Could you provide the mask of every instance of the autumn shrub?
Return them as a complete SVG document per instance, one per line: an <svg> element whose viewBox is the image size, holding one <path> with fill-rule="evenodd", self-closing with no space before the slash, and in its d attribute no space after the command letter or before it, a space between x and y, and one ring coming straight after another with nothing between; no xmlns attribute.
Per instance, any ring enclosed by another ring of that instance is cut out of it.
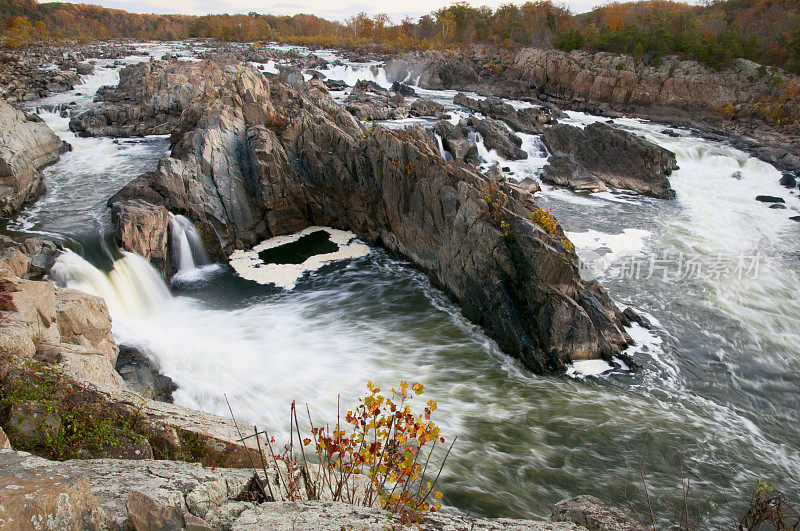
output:
<svg viewBox="0 0 800 531"><path fill-rule="evenodd" d="M555 241L559 242L569 251L574 251L574 245L566 236L555 217L549 209L540 207L531 213L530 219L544 229L545 232Z"/></svg>
<svg viewBox="0 0 800 531"><path fill-rule="evenodd" d="M495 227L502 231L504 236L509 237L512 233L510 224L506 218L504 207L508 200L506 193L492 182L489 185L482 188L483 197L485 204L486 212L488 213L490 220Z"/></svg>
<svg viewBox="0 0 800 531"><path fill-rule="evenodd" d="M759 480L754 490L750 501L743 513L737 528L740 531L749 531L763 528L767 525L776 530L785 531L800 529L800 511L787 500L786 496L767 481Z"/></svg>
<svg viewBox="0 0 800 531"><path fill-rule="evenodd" d="M259 453L273 462L278 478L278 487L283 497L292 501L325 499L363 506L378 506L392 513L403 525L419 522L427 512L435 512L441 508L442 493L434 489L455 438L435 470L432 459L437 446L446 443L439 428L431 419L437 408L436 401L428 400L417 410L414 403L423 393L423 384L402 382L385 395L375 383L369 381L366 395L360 398L355 408L346 412L343 420L338 412L335 426L315 426L307 409L310 432L304 438L294 402L290 410L290 434L285 453L274 453L274 440L265 432L255 431ZM255 475L250 490L255 492L254 499L264 501L277 499L269 483L260 479L254 465ZM259 439L260 434L268 436L264 453ZM262 460L263 473L267 475L267 463ZM246 442L251 437L241 437ZM292 479L299 476L300 482Z"/></svg>

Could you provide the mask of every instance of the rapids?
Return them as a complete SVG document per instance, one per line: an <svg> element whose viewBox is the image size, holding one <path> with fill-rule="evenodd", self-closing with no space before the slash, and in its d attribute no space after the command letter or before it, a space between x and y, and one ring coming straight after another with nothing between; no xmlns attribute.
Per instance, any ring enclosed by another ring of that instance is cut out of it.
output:
<svg viewBox="0 0 800 531"><path fill-rule="evenodd" d="M566 376L534 376L504 354L419 272L379 249L349 261L333 263L300 279L291 291L243 280L226 265L207 266L190 223L176 216L171 219L181 273L195 271L168 286L143 258L109 247L107 198L167 153L167 140L160 137L118 141L102 138L78 138L67 130L68 115L90 105L98 86L117 82L118 66L99 60L98 69L73 91L35 102L41 117L75 149L45 171L48 192L9 225L12 229L57 236L76 252L63 253L51 273L57 282L105 297L111 311L116 341L142 349L179 387L174 399L185 405L227 416L226 393L238 417L280 432L292 400L308 403L316 420L333 422L339 393L346 408L362 393L369 379L386 388L404 379L424 383L427 397L439 401L438 420L447 436L459 436L441 479L448 510L503 517L546 516L553 502L585 492L645 512L632 452L646 450L645 472L661 523L672 520L670 505L681 499L682 478L692 478L692 508L709 514L708 519L722 526L758 479L766 479L794 495L800 494L800 366L799 225L787 219L800 209L798 198L777 184L779 174L773 167L721 143L702 140L683 130L678 138L662 134L663 125L627 118L614 121L677 153L679 168L670 179L678 198L666 202L615 191L583 196L543 184L539 198L571 231L579 254L621 307L631 305L652 321L653 331L634 325L629 331L638 344L629 351L644 368L633 374L596 363L576 364ZM484 163L508 167L510 180L537 175L548 156L537 135L520 135L529 159L504 162L477 137ZM380 65L343 62L321 72L351 84L366 78L387 87L391 82ZM456 118L468 113L452 104L453 91L417 91L442 102ZM785 197L788 210L774 210L753 200L756 194ZM191 55L183 45L142 44L142 51ZM601 118L571 112L569 121L579 126ZM134 55L126 63L148 59Z"/></svg>

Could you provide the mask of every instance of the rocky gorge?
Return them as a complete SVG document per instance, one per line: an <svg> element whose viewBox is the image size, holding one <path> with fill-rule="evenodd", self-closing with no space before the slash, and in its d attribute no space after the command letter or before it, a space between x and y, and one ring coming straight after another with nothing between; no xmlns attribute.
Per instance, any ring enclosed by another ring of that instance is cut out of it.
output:
<svg viewBox="0 0 800 531"><path fill-rule="evenodd" d="M83 108L48 102L43 113L58 137L32 115L8 109L14 128L30 127L32 132L7 141L13 183L53 182L53 189L38 200L45 206L62 191L61 166L39 170L60 154L72 165L86 145L115 151L154 149L142 166L96 194L101 236L31 237L10 217L13 237L0 240L0 289L2 371L0 421L14 448L48 456L50 460L7 449L0 453L7 496L0 504L2 522L42 521L45 528L312 528L335 522L370 529L392 525L386 512L325 501L256 503L240 500L259 452L241 443L240 429L252 431L251 419L273 424L244 406L269 410L284 396L276 386L296 376L325 382L292 362L353 370L338 343L347 334L358 337L356 362L386 379L381 363L395 363L390 350L360 334L379 323L356 308L378 314L392 307L383 336L402 335L391 347L412 360L402 370L422 373L449 402L455 397L436 385L436 378L456 370L453 391L475 379L461 408L477 400L501 419L496 433L484 416L463 417L455 410L453 428L466 442L466 456L456 456L455 473L480 484L516 468L529 476L528 462L508 448L488 450L459 423L478 423L493 449L509 439L541 442L519 451L535 457L537 474L573 473L574 468L590 470L602 488L579 482L596 495L622 473L614 461L615 474L603 474L584 461L577 468L563 461L567 446L547 442L562 435L577 448L588 435L587 456L617 444L594 431L622 410L640 426L656 421L637 412L661 407L634 382L657 386L677 415L701 423L709 403L696 418L682 410L695 400L671 382L691 378L670 368L671 352L657 348L667 329L683 333L672 317L649 307L640 315L617 278L587 273L588 248L610 263L622 252L614 235L585 229L607 227L585 207L602 199L606 216L628 209L641 219L653 209L668 216L693 203L685 181L699 161L666 140L658 123L650 129L624 117L588 118L564 111L547 99L523 102L462 92L445 98L405 73L397 82L374 65L337 64L325 54L208 44L151 53L123 68L112 52L96 69L120 74ZM372 247L369 257L308 274L296 290L259 291L218 263L240 250L318 226L349 231ZM642 529L631 516L584 495L552 506L555 501L577 493L575 477L553 489L546 479L511 478L506 485L541 485L549 494L508 500L513 515L551 516L551 520L473 518L463 499L453 496L454 510L429 516L423 529ZM416 298L398 298L382 282L421 285L427 299L458 326L411 332L443 319L436 312L409 316L397 309L422 305ZM738 178L722 167L731 188L752 183L755 174L776 175L752 160L737 158ZM200 397L222 393L248 421L238 425ZM300 348L291 345L308 333L298 322L293 297L312 297L300 314L313 325L313 341ZM591 428L551 427L573 409L591 411ZM42 193L38 183L9 190L13 210ZM558 375L597 365L604 375L585 383ZM271 357L260 370L277 390L265 393L249 358ZM758 219L782 215L747 196ZM227 325L243 338L267 334L255 350L227 333ZM371 286L358 292L334 283L350 277ZM793 210L793 198L763 184L757 184ZM27 203L18 219L38 219L37 203ZM207 377L195 363L208 364L214 385L192 387ZM311 313L332 306L348 308L319 320ZM747 469L751 447L733 443ZM544 400L529 391L531 386L553 386ZM609 383L621 400L593 392ZM477 514L501 516L507 512L483 505ZM324 322L332 315L345 331L341 336ZM445 366L431 349L453 352ZM722 426L739 422L714 409ZM367 350L378 345L380 363L374 365ZM205 298L217 305L199 312L195 306ZM513 412L528 419L518 426L506 416ZM164 336L140 334L164 324ZM46 234L54 232L46 223L30 226ZM768 431L758 445L782 437ZM171 359L188 342L187 358ZM472 338L481 345L478 357L470 352ZM63 138L73 144L75 153L64 152ZM687 239L698 228L682 224ZM642 292L667 293L661 284ZM187 249L192 253L191 270L184 265ZM245 302L228 310L225 299ZM566 209L552 198L569 197ZM252 329L243 325L254 308ZM84 438L99 425L99 438ZM190 340L209 343L208 353ZM477 448L491 457L475 459ZM361 328L348 324L347 311Z"/></svg>

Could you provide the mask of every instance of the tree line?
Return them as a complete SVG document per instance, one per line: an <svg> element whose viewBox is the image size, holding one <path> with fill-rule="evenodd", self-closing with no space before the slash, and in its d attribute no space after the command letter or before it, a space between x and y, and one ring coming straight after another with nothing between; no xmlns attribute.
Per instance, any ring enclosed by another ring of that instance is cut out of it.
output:
<svg viewBox="0 0 800 531"><path fill-rule="evenodd" d="M512 50L522 46L628 53L658 63L665 54L676 54L721 68L741 57L800 73L800 4L795 0L708 0L701 6L663 0L607 4L588 13L574 15L565 7L546 0L528 1L521 5L505 4L496 9L457 2L416 19L408 17L394 23L385 13L372 16L360 12L343 22L331 21L312 15L278 16L253 12L247 14L194 16L138 14L83 4L49 3L40 4L34 0L3 0L0 11L5 46L18 46L41 40L90 40L120 38L174 40L192 37L232 41L273 41L346 48L372 48L390 52L467 47L472 44L491 44Z"/></svg>

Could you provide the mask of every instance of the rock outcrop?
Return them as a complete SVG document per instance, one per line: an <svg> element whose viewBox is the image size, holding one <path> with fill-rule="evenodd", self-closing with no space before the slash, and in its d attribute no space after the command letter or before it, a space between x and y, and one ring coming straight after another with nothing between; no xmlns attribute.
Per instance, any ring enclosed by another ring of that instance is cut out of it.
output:
<svg viewBox="0 0 800 531"><path fill-rule="evenodd" d="M468 123L473 128L482 136L486 148L490 150L493 149L501 156L507 159L514 160L527 158L527 153L520 148L522 142L520 138L506 127L503 123L490 118L480 119L475 117L471 117Z"/></svg>
<svg viewBox="0 0 800 531"><path fill-rule="evenodd" d="M237 428L231 420L176 405L155 401L128 389L114 368L119 350L111 334L111 320L104 299L72 289L57 288L52 282L23 279L8 268L0 268L0 425L17 449L28 449L75 457L113 457L136 459L157 457L193 461L232 467L249 466L248 452L240 442ZM37 246L27 241L20 246L36 250ZM28 268L20 267L16 271L28 272Z"/></svg>
<svg viewBox="0 0 800 531"><path fill-rule="evenodd" d="M615 128L603 123L593 123L583 129L565 124L557 124L549 127L544 131L542 138L549 151L558 157L545 169L543 179L559 184L565 184L577 190L589 190L597 187L591 176L611 187L624 189L660 198L674 198L674 192L670 187L668 176L677 167L675 154L637 135Z"/></svg>
<svg viewBox="0 0 800 531"><path fill-rule="evenodd" d="M468 97L462 93L458 93L453 100L455 104L463 106L471 110L506 123L515 131L529 134L542 133L545 124L552 123L553 119L546 110L533 107L526 107L518 110L498 97L489 97L481 100Z"/></svg>
<svg viewBox="0 0 800 531"><path fill-rule="evenodd" d="M131 200L115 202L112 209L112 221L118 244L123 248L142 256L152 263L160 271L169 276L173 271L169 249L169 214L163 206L159 206L140 200Z"/></svg>
<svg viewBox="0 0 800 531"><path fill-rule="evenodd" d="M407 257L460 304L466 316L480 325L506 350L537 372L560 370L571 360L614 356L630 341L621 326L620 312L598 284L581 281L575 255L530 219L532 201L517 200L503 184L498 185L501 207L492 215L485 200L491 182L465 163L445 164L430 132L418 127L394 130L378 126L368 131L352 115L334 103L319 80L294 88L249 69L234 78L212 63L181 64L187 78L175 75L177 67L143 68L137 72L144 77L138 85L154 91L138 98L145 104L161 101L173 82L181 87L202 71L213 97L203 102L204 113L188 128L171 131L177 139L171 157L161 160L157 170L133 181L110 201L140 199L188 216L211 241L206 246L218 255L255 244L261 239L317 225L353 230L358 235ZM164 123L156 109L146 108L131 114L155 117L149 123Z"/></svg>
<svg viewBox="0 0 800 531"><path fill-rule="evenodd" d="M22 204L33 199L44 191L42 176L39 170L58 159L64 148L61 140L51 131L47 125L17 110L0 99L0 216L10 216L17 212Z"/></svg>
<svg viewBox="0 0 800 531"><path fill-rule="evenodd" d="M376 83L368 81L358 81L345 101L345 108L358 119L364 121L396 119L408 118L410 112L410 108L402 94L384 89Z"/></svg>
<svg viewBox="0 0 800 531"><path fill-rule="evenodd" d="M558 522L570 522L581 526L589 531L645 531L650 528L618 508L607 505L593 496L583 495L560 501L553 506L551 513L551 520Z"/></svg>
<svg viewBox="0 0 800 531"><path fill-rule="evenodd" d="M38 529L54 530L69 529L157 529L228 530L264 529L280 530L340 528L366 530L401 529L390 513L376 509L326 501L278 502L257 503L236 500L252 476L252 471L218 468L205 468L196 464L164 461L148 461L146 467L140 462L109 459L55 462L20 452L6 450L0 452L0 524L14 528L19 522L38 522ZM577 531L584 529L571 523L524 520L478 518L433 512L417 525L402 529L443 530L500 530Z"/></svg>

